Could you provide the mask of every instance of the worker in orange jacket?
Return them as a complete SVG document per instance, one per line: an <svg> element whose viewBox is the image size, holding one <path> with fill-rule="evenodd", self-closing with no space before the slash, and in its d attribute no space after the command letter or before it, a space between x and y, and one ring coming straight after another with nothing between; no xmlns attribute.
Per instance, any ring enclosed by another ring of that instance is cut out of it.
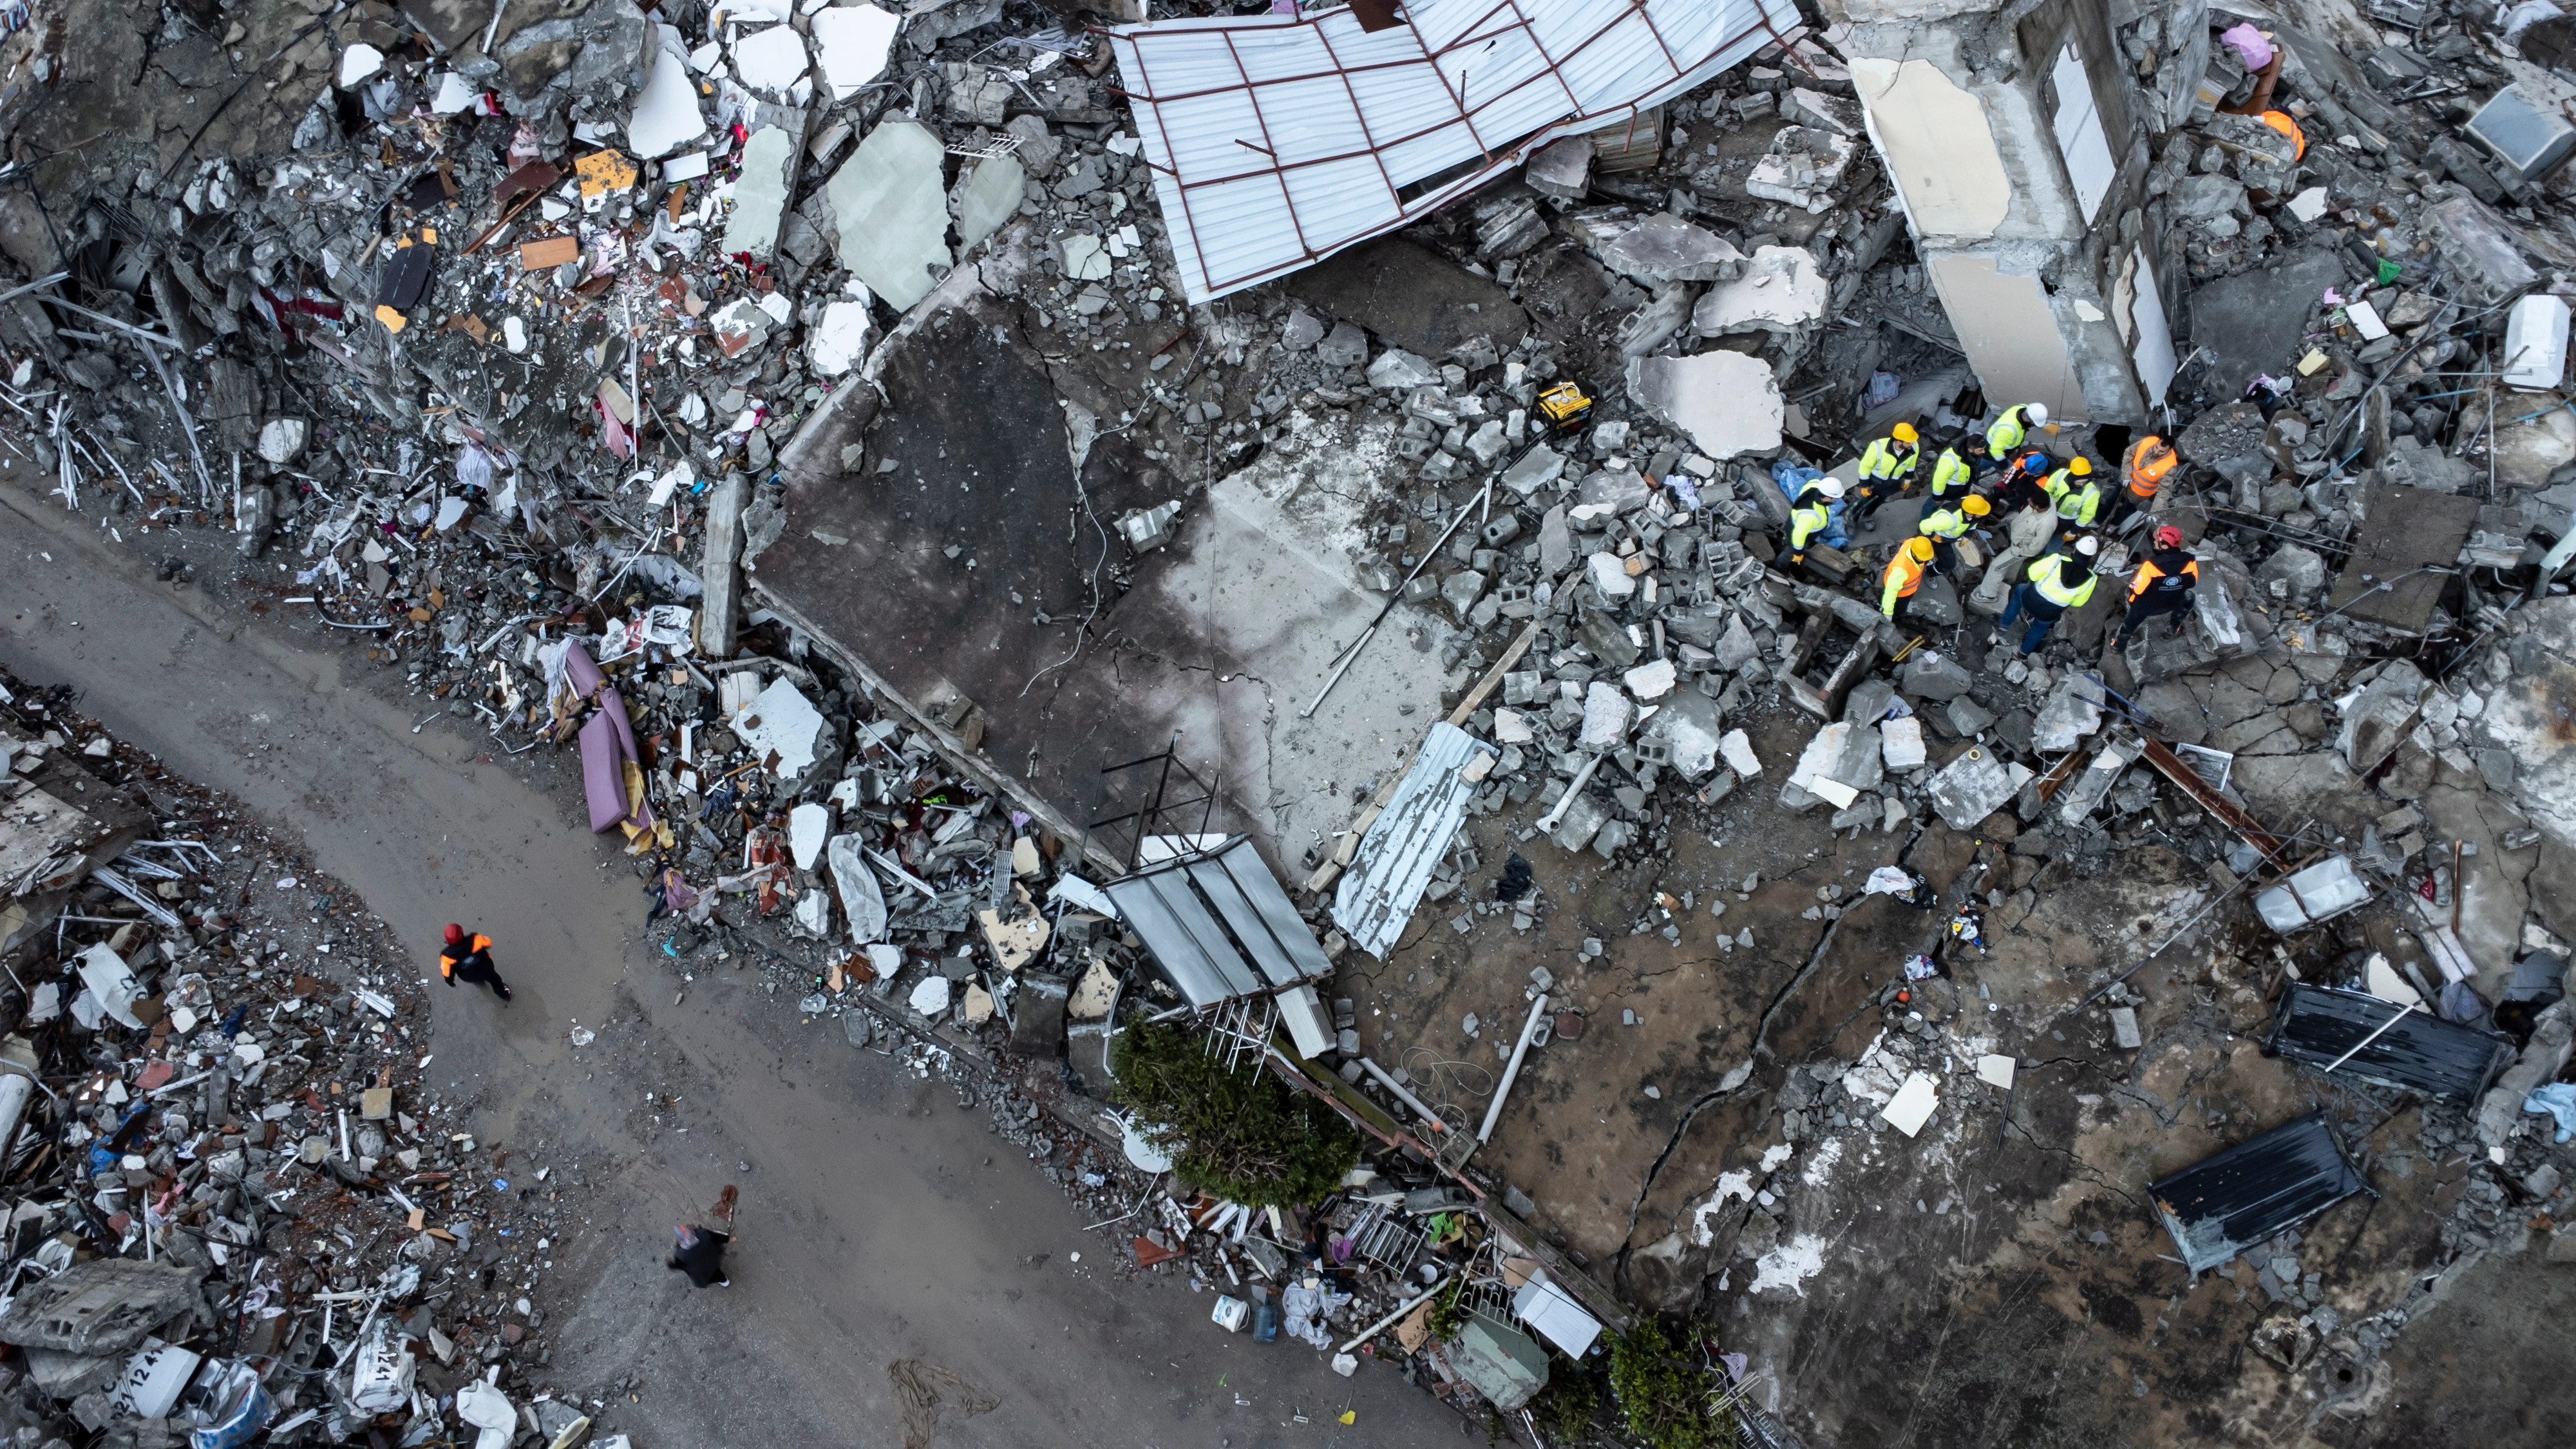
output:
<svg viewBox="0 0 2576 1449"><path fill-rule="evenodd" d="M2184 549L2181 530L2168 525L2155 530L2153 551L2139 564L2131 579L2126 613L2113 643L2122 648L2143 622L2160 614L2173 616L2167 638L2178 638L2182 634L2187 612L2193 607L2199 572L2196 556Z"/></svg>
<svg viewBox="0 0 2576 1449"><path fill-rule="evenodd" d="M2124 456L2124 484L2110 501L2100 526L2105 534L2116 534L2130 513L2151 513L2162 482L2179 461L2173 447L2160 436L2150 434L2134 442Z"/></svg>
<svg viewBox="0 0 2576 1449"><path fill-rule="evenodd" d="M1897 550L1884 571L1881 611L1886 618L1894 619L1901 601L1915 595L1934 556L1934 540L1918 534Z"/></svg>
<svg viewBox="0 0 2576 1449"><path fill-rule="evenodd" d="M490 955L491 938L478 933L469 936L459 924L451 923L445 927L445 945L440 958L441 973L452 989L460 980L490 986L501 1001L506 1003L512 999L512 991L499 976Z"/></svg>

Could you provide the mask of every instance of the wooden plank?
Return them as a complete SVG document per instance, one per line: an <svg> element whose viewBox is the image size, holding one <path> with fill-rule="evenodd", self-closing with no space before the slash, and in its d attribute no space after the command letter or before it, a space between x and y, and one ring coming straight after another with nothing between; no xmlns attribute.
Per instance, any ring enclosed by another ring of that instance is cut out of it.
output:
<svg viewBox="0 0 2576 1449"><path fill-rule="evenodd" d="M1505 674L1524 657L1532 645L1539 627L1534 618L1506 650L1500 660L1490 668L1480 681L1448 716L1447 723L1462 728L1468 719L1499 686Z"/></svg>

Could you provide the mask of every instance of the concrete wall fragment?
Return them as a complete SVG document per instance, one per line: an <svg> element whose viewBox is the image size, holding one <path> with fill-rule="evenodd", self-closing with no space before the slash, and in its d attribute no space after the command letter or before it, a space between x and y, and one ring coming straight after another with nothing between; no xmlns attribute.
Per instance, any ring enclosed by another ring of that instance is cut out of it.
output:
<svg viewBox="0 0 2576 1449"><path fill-rule="evenodd" d="M1916 235L1927 240L1973 240L1991 237L2003 226L2014 196L1983 102L1929 61L1854 58L1851 63L1852 80L1865 107L1871 139L1881 152Z"/></svg>
<svg viewBox="0 0 2576 1449"><path fill-rule="evenodd" d="M2046 403L2053 417L2075 422L2089 418L2085 397L2049 296L2036 277L2000 272L1993 257L1952 253L1927 258L1926 267L1971 363L1990 397Z"/></svg>

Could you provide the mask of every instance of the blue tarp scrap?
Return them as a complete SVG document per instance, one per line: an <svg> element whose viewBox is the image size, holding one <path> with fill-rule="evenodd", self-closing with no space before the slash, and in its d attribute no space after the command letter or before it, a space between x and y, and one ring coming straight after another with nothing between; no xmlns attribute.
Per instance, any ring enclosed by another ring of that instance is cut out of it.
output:
<svg viewBox="0 0 2576 1449"><path fill-rule="evenodd" d="M1825 476L1824 471L1796 464L1783 457L1771 465L1771 477L1784 496L1794 506L1802 490L1809 484ZM1835 549L1848 546L1848 536L1845 530L1845 500L1834 500L1829 504L1827 528L1815 539Z"/></svg>

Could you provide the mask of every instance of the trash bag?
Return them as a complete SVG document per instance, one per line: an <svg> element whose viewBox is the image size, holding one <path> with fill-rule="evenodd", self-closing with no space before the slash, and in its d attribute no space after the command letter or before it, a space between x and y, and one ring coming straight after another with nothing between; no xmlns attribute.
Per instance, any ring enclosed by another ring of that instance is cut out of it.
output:
<svg viewBox="0 0 2576 1449"><path fill-rule="evenodd" d="M1896 374L1882 370L1872 372L1864 400L1864 410L1874 410L1892 403L1896 398L1901 386L1901 378Z"/></svg>

